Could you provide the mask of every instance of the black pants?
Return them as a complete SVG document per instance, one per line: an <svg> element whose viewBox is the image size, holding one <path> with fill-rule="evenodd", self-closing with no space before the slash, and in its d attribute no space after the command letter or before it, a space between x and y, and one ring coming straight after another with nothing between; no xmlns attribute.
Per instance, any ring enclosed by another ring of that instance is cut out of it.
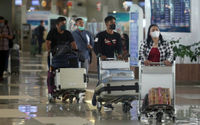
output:
<svg viewBox="0 0 200 125"><path fill-rule="evenodd" d="M41 54L42 52L42 46L43 42L42 41L38 41L38 54Z"/></svg>
<svg viewBox="0 0 200 125"><path fill-rule="evenodd" d="M48 69L50 68L50 55L47 56Z"/></svg>
<svg viewBox="0 0 200 125"><path fill-rule="evenodd" d="M6 61L8 57L8 52L10 51L6 50L0 50L0 77L4 76L3 75L4 70L6 66Z"/></svg>
<svg viewBox="0 0 200 125"><path fill-rule="evenodd" d="M5 64L4 71L8 71L8 67L9 59L9 52L10 54L9 50L7 54L6 56L7 56Z"/></svg>

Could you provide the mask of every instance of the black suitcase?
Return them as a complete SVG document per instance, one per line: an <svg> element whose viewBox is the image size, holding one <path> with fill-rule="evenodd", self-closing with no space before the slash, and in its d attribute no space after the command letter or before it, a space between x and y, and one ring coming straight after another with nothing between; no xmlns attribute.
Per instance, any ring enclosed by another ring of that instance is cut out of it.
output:
<svg viewBox="0 0 200 125"><path fill-rule="evenodd" d="M52 65L55 69L60 68L78 68L79 66L79 61L77 56L73 54L65 54L61 55L58 55L53 57L52 61Z"/></svg>

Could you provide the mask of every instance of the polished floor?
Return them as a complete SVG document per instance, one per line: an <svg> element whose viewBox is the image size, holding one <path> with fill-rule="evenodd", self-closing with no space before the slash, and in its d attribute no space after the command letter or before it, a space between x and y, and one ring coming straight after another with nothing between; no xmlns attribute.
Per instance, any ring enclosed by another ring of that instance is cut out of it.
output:
<svg viewBox="0 0 200 125"><path fill-rule="evenodd" d="M154 124L171 125L175 124L179 125L200 125L200 85L194 86L176 86L176 112L177 116L176 124L169 121L166 121L162 123L157 123L154 121L150 124L145 117L138 123L136 110L132 109L128 114L123 113L120 104L115 104L115 109L111 112L106 112L102 111L100 114L91 104L91 99L93 90L97 81L95 74L91 74L90 83L89 81L86 96L86 103L79 104L75 103L71 104L58 101L55 103L49 103L47 97L47 89L46 84L47 72L46 57L44 56L31 57L27 54L21 54L20 61L20 75L15 74L7 76L5 76L4 82L0 82L0 125L142 125L149 124L156 125Z"/></svg>

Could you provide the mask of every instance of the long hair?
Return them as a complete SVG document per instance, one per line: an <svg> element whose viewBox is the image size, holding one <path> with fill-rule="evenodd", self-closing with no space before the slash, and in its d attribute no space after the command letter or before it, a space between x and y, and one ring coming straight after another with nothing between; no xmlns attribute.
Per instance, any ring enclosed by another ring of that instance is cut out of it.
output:
<svg viewBox="0 0 200 125"><path fill-rule="evenodd" d="M151 42L153 42L152 38L150 34L150 29L154 26L158 27L159 29L158 25L154 24L151 24L149 27L147 37L147 41L146 39L147 43L148 47L149 47ZM159 35L159 39L161 42L161 44L165 42L161 34Z"/></svg>

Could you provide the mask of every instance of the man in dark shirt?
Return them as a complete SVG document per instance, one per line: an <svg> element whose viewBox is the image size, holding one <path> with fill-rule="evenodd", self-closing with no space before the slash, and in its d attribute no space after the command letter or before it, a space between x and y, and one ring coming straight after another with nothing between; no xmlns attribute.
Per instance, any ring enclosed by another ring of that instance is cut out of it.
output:
<svg viewBox="0 0 200 125"><path fill-rule="evenodd" d="M107 16L104 21L105 21L106 29L105 31L98 33L95 39L95 42L97 42L97 54L99 54L101 55L101 59L104 60L107 58L115 58L115 56L119 59L123 58L122 57L122 50L121 35L118 33L114 31L116 27L116 18L112 16ZM113 108L111 104L109 104L104 106L104 111L108 111L112 109L110 108ZM95 93L92 100L92 103L95 107L96 103L96 97ZM98 84L100 84L99 82Z"/></svg>
<svg viewBox="0 0 200 125"><path fill-rule="evenodd" d="M12 32L9 33L9 30L5 24L4 25L5 21L4 17L0 16L0 82L3 81L3 73L6 66L6 62L9 52L9 39L12 39L13 35L12 37Z"/></svg>
<svg viewBox="0 0 200 125"><path fill-rule="evenodd" d="M51 29L49 32L47 36L47 37L46 41L47 40L46 44L47 42L48 58L48 65L50 65L50 58L49 60L50 51L52 51L57 45L62 44L64 43L62 42L64 42L70 46L71 46L72 49L77 49L77 46L75 42L71 33L67 30L66 29L66 21L65 17L59 17L58 19L57 17L56 24L56 28Z"/></svg>
<svg viewBox="0 0 200 125"><path fill-rule="evenodd" d="M38 49L38 53L41 54L42 48L42 44L44 41L43 37L44 35L45 28L44 27L44 21L40 21L40 25L37 27L36 27L35 31L37 35L38 43L39 48Z"/></svg>
<svg viewBox="0 0 200 125"><path fill-rule="evenodd" d="M105 31L98 33L95 40L97 43L97 48L98 54L101 54L101 59L112 58L114 58L116 56L119 58L121 58L122 48L121 42L121 38L120 34L114 31L116 27L116 21L115 17L111 16L107 16L104 21L105 21L105 24L107 29Z"/></svg>

